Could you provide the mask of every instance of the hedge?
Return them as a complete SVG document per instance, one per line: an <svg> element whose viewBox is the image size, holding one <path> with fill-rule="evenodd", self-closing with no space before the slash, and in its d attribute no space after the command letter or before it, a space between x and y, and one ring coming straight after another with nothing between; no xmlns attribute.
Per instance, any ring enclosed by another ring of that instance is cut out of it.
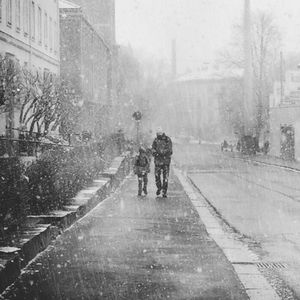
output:
<svg viewBox="0 0 300 300"><path fill-rule="evenodd" d="M77 192L87 185L108 165L112 158L119 154L121 149L114 138L110 137L96 144L71 148L59 146L51 146L51 148L45 149L40 157L25 170L20 163L19 158L1 158L0 185L0 234L4 235L4 227L10 227L15 224L20 224L27 214L43 214L53 210L62 208L64 205L69 204L71 198L75 196Z"/></svg>

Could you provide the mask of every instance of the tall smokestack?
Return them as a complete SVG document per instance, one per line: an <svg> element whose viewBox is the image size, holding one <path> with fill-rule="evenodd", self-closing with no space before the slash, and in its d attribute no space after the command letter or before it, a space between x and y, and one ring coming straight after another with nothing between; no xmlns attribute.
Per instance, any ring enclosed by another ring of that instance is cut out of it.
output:
<svg viewBox="0 0 300 300"><path fill-rule="evenodd" d="M177 73L177 56L176 41L174 38L172 41L172 78L175 79L176 79Z"/></svg>
<svg viewBox="0 0 300 300"><path fill-rule="evenodd" d="M252 63L251 40L251 19L250 0L245 0L244 13L244 56L245 60L244 75L244 111L245 133L246 135L250 133L253 129L254 125L254 115L253 98Z"/></svg>

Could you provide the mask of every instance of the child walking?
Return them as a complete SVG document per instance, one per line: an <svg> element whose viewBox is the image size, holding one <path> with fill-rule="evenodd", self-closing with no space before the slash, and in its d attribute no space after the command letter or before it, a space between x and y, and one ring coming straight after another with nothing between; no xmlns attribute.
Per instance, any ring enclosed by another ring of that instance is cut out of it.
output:
<svg viewBox="0 0 300 300"><path fill-rule="evenodd" d="M150 162L148 156L144 147L140 147L139 150L139 154L136 156L134 166L134 173L137 175L138 179L138 196L139 196L143 195L142 194L143 191L146 196L147 194L148 172L149 173L150 171Z"/></svg>

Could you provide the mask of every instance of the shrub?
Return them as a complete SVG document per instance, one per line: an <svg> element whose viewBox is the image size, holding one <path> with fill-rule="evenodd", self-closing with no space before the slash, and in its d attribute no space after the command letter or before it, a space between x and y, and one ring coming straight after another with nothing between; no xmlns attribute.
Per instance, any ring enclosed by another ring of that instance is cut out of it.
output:
<svg viewBox="0 0 300 300"><path fill-rule="evenodd" d="M59 146L51 146L51 148L45 149L40 157L25 170L24 169L17 158L0 159L0 234L3 233L4 226L9 226L13 224L20 224L27 214L42 214L60 208L69 203L70 199L76 195L78 191L89 184L109 163L114 156L118 155L119 148L114 139L109 136L96 144L72 148L67 148Z"/></svg>
<svg viewBox="0 0 300 300"><path fill-rule="evenodd" d="M3 228L18 224L25 217L29 207L28 206L29 196L28 183L26 177L22 175L23 169L18 158L1 158L0 161L0 230L2 234L4 233Z"/></svg>
<svg viewBox="0 0 300 300"><path fill-rule="evenodd" d="M31 213L45 213L51 210L58 209L67 204L71 198L75 196L77 192L89 183L103 168L103 164L97 154L91 151L89 147L71 149L59 147L56 147L52 149L45 151L41 157L27 170L26 175L29 179L29 187L31 192L30 207Z"/></svg>

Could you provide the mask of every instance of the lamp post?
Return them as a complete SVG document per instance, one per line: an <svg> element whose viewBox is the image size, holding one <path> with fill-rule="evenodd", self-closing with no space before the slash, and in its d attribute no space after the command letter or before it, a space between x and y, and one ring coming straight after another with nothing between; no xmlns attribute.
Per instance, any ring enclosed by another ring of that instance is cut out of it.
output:
<svg viewBox="0 0 300 300"><path fill-rule="evenodd" d="M137 112L134 112L132 116L136 122L136 132L137 130L136 135L137 145L138 147L140 142L139 139L140 132L139 134L140 128L140 122L142 118L142 113L139 111L135 111Z"/></svg>

